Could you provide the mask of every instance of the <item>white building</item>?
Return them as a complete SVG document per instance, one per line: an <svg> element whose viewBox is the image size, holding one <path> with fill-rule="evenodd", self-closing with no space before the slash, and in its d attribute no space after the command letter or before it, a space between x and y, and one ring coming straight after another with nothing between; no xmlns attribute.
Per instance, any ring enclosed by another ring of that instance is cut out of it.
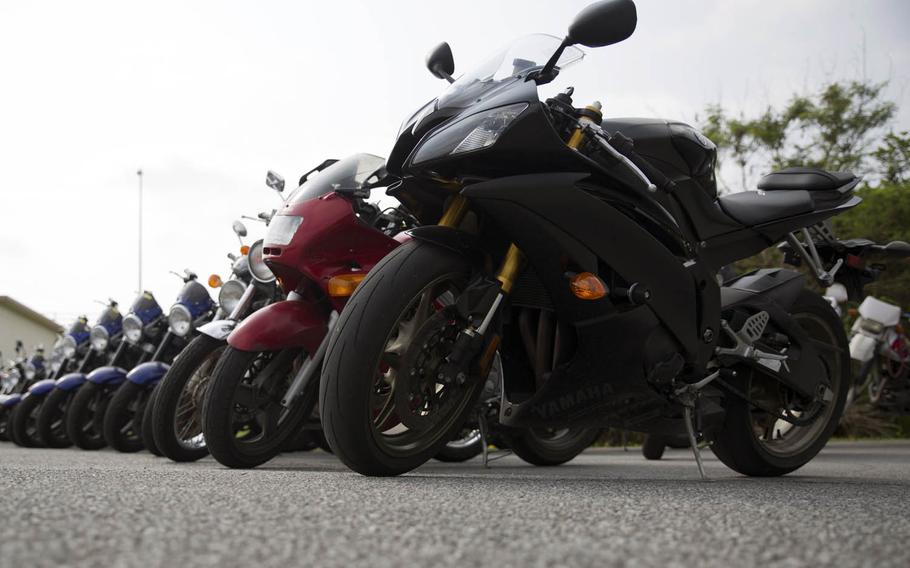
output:
<svg viewBox="0 0 910 568"><path fill-rule="evenodd" d="M46 356L50 353L58 334L64 330L59 324L13 299L8 296L0 296L0 352L4 361L11 359L15 356L15 346L17 341L21 340L28 354L33 354L35 349L38 345L44 345Z"/></svg>

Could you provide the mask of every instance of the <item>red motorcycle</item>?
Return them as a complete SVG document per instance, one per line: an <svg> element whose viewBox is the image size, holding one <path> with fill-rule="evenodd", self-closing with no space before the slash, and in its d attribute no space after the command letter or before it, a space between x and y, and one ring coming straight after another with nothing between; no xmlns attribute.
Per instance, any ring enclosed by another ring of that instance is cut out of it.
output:
<svg viewBox="0 0 910 568"><path fill-rule="evenodd" d="M228 345L213 371L203 409L203 433L210 452L220 463L233 468L256 467L278 454L304 427L321 436L318 418L313 416L322 361L327 345L327 337L348 298L370 269L409 236L404 231L417 225L415 218L395 206L384 210L366 201L372 188L387 186L391 181L385 171L383 158L359 153L342 160L327 160L303 176L298 186L272 218L265 239L253 245L249 254L251 271L264 262L288 298L261 309L239 324L228 338ZM270 171L269 185L281 191L285 182Z"/></svg>

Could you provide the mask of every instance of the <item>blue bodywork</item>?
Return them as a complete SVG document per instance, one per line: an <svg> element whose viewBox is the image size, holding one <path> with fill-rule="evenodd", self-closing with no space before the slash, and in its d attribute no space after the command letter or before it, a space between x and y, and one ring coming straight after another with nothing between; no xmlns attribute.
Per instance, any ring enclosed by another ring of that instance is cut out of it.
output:
<svg viewBox="0 0 910 568"><path fill-rule="evenodd" d="M0 406L7 408L11 408L17 405L21 401L22 395L17 393L17 394L0 395Z"/></svg>
<svg viewBox="0 0 910 568"><path fill-rule="evenodd" d="M87 375L87 380L95 384L104 385L115 385L120 384L126 379L127 371L119 367L107 366L103 366L94 370Z"/></svg>
<svg viewBox="0 0 910 568"><path fill-rule="evenodd" d="M169 368L168 364L153 361L144 363L137 366L130 371L126 377L129 381L139 385L154 385L164 376Z"/></svg>
<svg viewBox="0 0 910 568"><path fill-rule="evenodd" d="M180 304L187 308L194 320L215 307L215 303L204 286L194 280L186 282L177 298L176 303Z"/></svg>
<svg viewBox="0 0 910 568"><path fill-rule="evenodd" d="M57 380L56 384L56 388L66 391L71 391L76 389L82 385L88 379L84 373L70 373Z"/></svg>
<svg viewBox="0 0 910 568"><path fill-rule="evenodd" d="M28 395L44 395L53 390L56 382L52 379L43 379L45 380L38 381L29 387L27 391Z"/></svg>
<svg viewBox="0 0 910 568"><path fill-rule="evenodd" d="M150 292L146 291L138 296L130 308L130 312L136 315L144 325L147 325L155 319L159 317L163 314L163 310Z"/></svg>

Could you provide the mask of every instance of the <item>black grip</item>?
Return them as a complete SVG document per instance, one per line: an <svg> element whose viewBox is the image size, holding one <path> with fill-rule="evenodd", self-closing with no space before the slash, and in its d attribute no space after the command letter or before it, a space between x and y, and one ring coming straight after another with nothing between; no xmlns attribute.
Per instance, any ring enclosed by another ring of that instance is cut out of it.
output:
<svg viewBox="0 0 910 568"><path fill-rule="evenodd" d="M617 131L614 135L609 138L608 143L621 154L627 158L647 176L655 186L667 192L672 192L676 187L675 183L643 157L634 151L634 141Z"/></svg>

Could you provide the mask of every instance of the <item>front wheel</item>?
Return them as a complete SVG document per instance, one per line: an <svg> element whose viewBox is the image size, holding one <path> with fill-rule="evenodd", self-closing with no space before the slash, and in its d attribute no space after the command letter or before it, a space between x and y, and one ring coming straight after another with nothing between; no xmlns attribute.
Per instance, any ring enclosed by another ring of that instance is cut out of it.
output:
<svg viewBox="0 0 910 568"><path fill-rule="evenodd" d="M227 347L214 369L204 404L203 415L203 431L207 447L214 458L229 468L253 468L266 462L278 455L299 430L314 408L316 388L313 383L286 408L280 403L306 356L299 348L270 352L249 352Z"/></svg>
<svg viewBox="0 0 910 568"><path fill-rule="evenodd" d="M8 427L9 422L10 410L6 407L0 407L0 441L10 441Z"/></svg>
<svg viewBox="0 0 910 568"><path fill-rule="evenodd" d="M104 439L111 448L124 453L134 453L140 451L144 448L141 435L141 421L147 403L151 394L152 387L131 382L126 380L116 391L111 399L104 416L103 425L103 431Z"/></svg>
<svg viewBox="0 0 910 568"><path fill-rule="evenodd" d="M445 382L442 366L461 327L445 308L453 304L469 278L470 267L466 259L448 250L412 240L386 256L368 275L349 301L333 331L327 351L320 388L320 413L324 432L336 456L351 469L365 475L378 476L398 475L418 467L436 455L464 424L482 387L479 377L463 375L464 380Z"/></svg>
<svg viewBox="0 0 910 568"><path fill-rule="evenodd" d="M9 421L10 436L13 442L22 447L32 448L42 446L41 440L39 439L37 429L37 416L45 397L41 395L28 394L22 399L12 412Z"/></svg>
<svg viewBox="0 0 910 568"><path fill-rule="evenodd" d="M107 406L110 401L110 387L86 381L78 390L66 412L65 421L67 436L78 447L85 450L97 450L103 448L106 444L103 434L103 422Z"/></svg>
<svg viewBox="0 0 910 568"><path fill-rule="evenodd" d="M64 420L67 407L72 400L73 392L55 388L47 397L39 412L37 419L37 428L39 437L48 448L63 448L71 446L72 442L67 435Z"/></svg>
<svg viewBox="0 0 910 568"><path fill-rule="evenodd" d="M849 349L841 321L827 302L814 293L804 289L790 310L791 316L813 342L825 374L821 381L833 394L831 400L818 410L815 418L803 425L795 425L778 417L785 414L798 417L803 413L811 411L811 404L800 400L788 389L773 381L763 380L754 372L750 372L744 389L750 401L729 394L725 401L726 413L725 422L713 439L712 450L725 465L742 474L752 476L780 476L796 470L810 461L828 441L840 420L851 385ZM753 407L751 400L760 400L763 407L774 406L778 416Z"/></svg>
<svg viewBox="0 0 910 568"><path fill-rule="evenodd" d="M528 463L539 466L554 466L563 464L573 459L586 449L596 440L600 433L599 429L593 428L575 428L558 429L548 428L532 428L525 430L519 434L512 434L508 436L509 446L516 455Z"/></svg>

